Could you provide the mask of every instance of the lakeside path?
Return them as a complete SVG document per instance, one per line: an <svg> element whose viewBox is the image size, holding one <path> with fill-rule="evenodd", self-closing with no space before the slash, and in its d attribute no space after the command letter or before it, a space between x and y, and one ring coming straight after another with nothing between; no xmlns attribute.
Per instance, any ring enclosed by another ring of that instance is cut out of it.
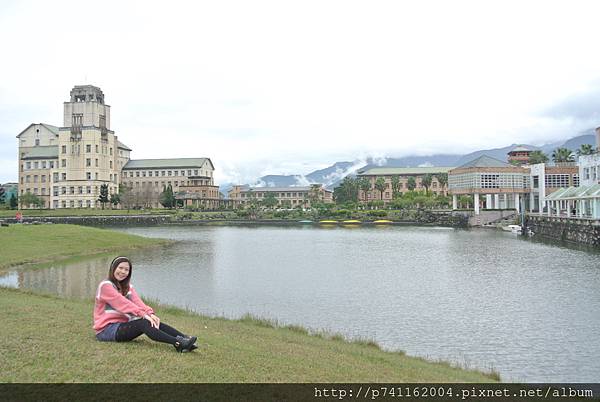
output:
<svg viewBox="0 0 600 402"><path fill-rule="evenodd" d="M52 262L77 257L110 252L118 252L170 243L170 240L154 239L103 229L73 225L59 224L42 224L40 225L11 225L7 227L0 227L0 271L10 267L22 264Z"/></svg>
<svg viewBox="0 0 600 402"><path fill-rule="evenodd" d="M198 351L178 355L170 345L155 343L143 336L131 343L108 343L96 341L91 327L93 299L69 299L0 287L0 358L3 368L0 372L0 382L390 382L491 382L499 380L497 376L453 367L446 363L437 363L407 356L403 353L382 351L374 342L365 341L349 342L339 335L313 334L298 326L280 327L264 320L248 317L238 320L205 317L150 301L163 321L198 337ZM126 248L150 246L161 241L106 230L69 225L15 225L0 228L3 267L35 261L48 261Z"/></svg>
<svg viewBox="0 0 600 402"><path fill-rule="evenodd" d="M391 382L492 382L498 379L478 372L454 368L444 363L433 363L398 352L386 352L367 342L348 342L337 336L315 336L298 327L274 327L265 321L248 318L237 321L219 318L208 318L173 308L157 306L157 313L163 321L191 334L197 335L199 349L191 353L179 354L169 345L153 342L143 336L130 343L112 343L96 341L91 327L92 301L68 299L34 294L13 289L0 288L0 340L0 360L4 363L0 374L0 382Z"/></svg>

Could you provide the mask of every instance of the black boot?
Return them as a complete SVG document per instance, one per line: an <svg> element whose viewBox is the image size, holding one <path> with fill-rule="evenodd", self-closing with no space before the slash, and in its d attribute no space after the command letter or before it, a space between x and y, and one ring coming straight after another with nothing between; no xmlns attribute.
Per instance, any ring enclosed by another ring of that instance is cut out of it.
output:
<svg viewBox="0 0 600 402"><path fill-rule="evenodd" d="M196 341L198 339L195 337L188 337L190 338L178 336L176 338L176 342L174 345L177 351L181 353L189 352Z"/></svg>
<svg viewBox="0 0 600 402"><path fill-rule="evenodd" d="M192 351L198 348L195 344L195 343L190 347L189 351ZM183 338L188 339L194 338L196 341L196 337L192 337L188 335L183 336L185 337Z"/></svg>

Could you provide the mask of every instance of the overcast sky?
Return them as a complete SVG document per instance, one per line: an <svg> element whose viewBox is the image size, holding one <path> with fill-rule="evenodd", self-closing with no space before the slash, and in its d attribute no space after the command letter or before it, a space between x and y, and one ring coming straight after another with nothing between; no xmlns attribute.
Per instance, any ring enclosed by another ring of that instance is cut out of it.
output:
<svg viewBox="0 0 600 402"><path fill-rule="evenodd" d="M598 50L600 1L560 1L438 1L272 1L154 2L144 1L1 1L0 8L0 182L17 181L17 135L32 122L62 125L63 106L73 85L89 84L100 86L111 109L111 126L121 141L133 149L132 158L210 157L216 167L216 182L249 182L265 174L307 173L339 161L348 161L369 156L401 156L411 154L460 153L518 143L542 144L575 136L580 132L600 125L600 54Z"/></svg>

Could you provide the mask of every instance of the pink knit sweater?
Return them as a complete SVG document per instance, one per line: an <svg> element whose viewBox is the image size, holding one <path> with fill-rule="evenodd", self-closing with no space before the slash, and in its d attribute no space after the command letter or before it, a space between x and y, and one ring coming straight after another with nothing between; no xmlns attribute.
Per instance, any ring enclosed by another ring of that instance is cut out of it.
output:
<svg viewBox="0 0 600 402"><path fill-rule="evenodd" d="M154 313L153 309L143 303L131 285L127 296L122 295L111 281L105 280L100 283L96 295L94 313L94 323L93 328L98 335L106 326L112 323L125 322L142 317L147 314L149 315Z"/></svg>

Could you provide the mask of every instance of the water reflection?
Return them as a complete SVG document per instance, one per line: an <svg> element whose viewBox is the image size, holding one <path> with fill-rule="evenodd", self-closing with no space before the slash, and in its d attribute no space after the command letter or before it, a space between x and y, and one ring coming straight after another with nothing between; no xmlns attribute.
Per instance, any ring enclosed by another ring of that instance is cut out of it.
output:
<svg viewBox="0 0 600 402"><path fill-rule="evenodd" d="M64 297L87 298L94 296L99 282L107 277L108 267L113 258L110 257L93 258L70 263L51 265L45 268L37 269L26 269L10 272L0 278L0 285L14 287L47 293L53 293Z"/></svg>

